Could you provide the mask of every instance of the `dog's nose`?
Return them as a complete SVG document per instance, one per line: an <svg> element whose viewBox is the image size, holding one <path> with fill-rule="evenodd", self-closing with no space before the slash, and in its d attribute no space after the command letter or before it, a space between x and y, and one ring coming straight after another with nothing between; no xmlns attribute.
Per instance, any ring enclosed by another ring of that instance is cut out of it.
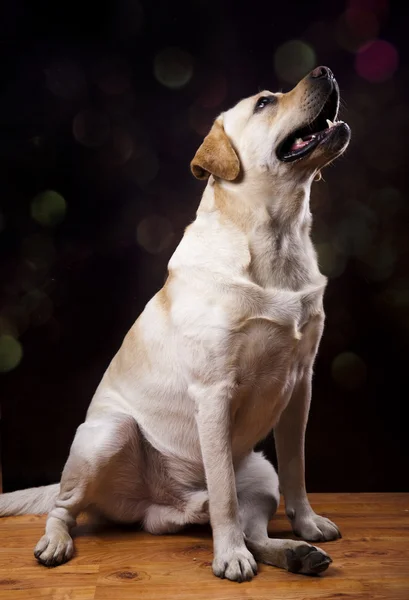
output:
<svg viewBox="0 0 409 600"><path fill-rule="evenodd" d="M318 66L310 73L310 77L314 79L328 79L333 78L333 74L331 70L328 67L324 66Z"/></svg>

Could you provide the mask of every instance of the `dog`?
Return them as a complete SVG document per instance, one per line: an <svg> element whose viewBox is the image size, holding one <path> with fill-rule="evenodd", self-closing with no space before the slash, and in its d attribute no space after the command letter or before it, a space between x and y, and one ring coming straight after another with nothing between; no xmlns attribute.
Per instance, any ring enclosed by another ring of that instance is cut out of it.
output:
<svg viewBox="0 0 409 600"><path fill-rule="evenodd" d="M190 523L211 523L214 549L213 571L216 576L236 581L252 580L259 562L310 575L324 571L332 561L325 551L304 541L272 539L267 534L268 523L278 506L280 490L284 496L286 512L296 536L315 543L341 537L336 525L313 511L307 498L304 474L304 439L310 403L313 364L324 326L323 296L327 279L320 273L311 238L310 188L321 169L343 153L351 139L348 124L338 120L339 88L329 67L317 67L287 93L262 92L243 100L217 118L191 162L193 175L207 182L194 222L190 224L169 263L166 284L147 304L103 376L90 405L84 422L77 430L60 484L0 495L0 515L49 512L44 535L36 545L35 556L42 565L56 566L70 559L75 551L70 533L80 512L91 509L118 523L141 522L145 530L154 534L174 533ZM254 447L273 430L277 450L279 479L274 468Z"/></svg>

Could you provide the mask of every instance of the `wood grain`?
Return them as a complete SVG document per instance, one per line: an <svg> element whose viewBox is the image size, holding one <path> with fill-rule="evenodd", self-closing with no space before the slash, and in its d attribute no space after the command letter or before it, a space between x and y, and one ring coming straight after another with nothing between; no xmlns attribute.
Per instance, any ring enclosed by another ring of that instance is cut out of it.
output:
<svg viewBox="0 0 409 600"><path fill-rule="evenodd" d="M33 556L33 547L43 532L45 516L8 517L0 520L0 599L99 600L208 600L212 598L219 600L315 600L362 600L409 600L409 494L310 494L311 503L316 511L335 520L343 534L342 540L324 544L334 561L326 573L319 577L306 577L261 565L257 576L252 582L239 584L215 578L211 573L212 546L210 528L192 528L176 536L152 536L133 528L117 528L91 524L83 517L76 529L76 556L71 562L55 569L48 569L37 564ZM271 536L293 537L282 507L270 524Z"/></svg>

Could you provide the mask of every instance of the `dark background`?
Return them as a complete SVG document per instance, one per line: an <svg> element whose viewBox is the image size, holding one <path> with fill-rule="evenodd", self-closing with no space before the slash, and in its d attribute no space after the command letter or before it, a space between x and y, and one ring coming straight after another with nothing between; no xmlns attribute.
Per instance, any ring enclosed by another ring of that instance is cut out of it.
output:
<svg viewBox="0 0 409 600"><path fill-rule="evenodd" d="M75 431L103 373L129 327L164 280L167 263L186 226L194 217L203 186L191 177L188 164L215 116L244 96L265 88L286 90L317 63L330 65L339 82L344 102L341 117L351 125L353 136L349 151L313 187L314 234L322 269L330 278L325 300L327 323L316 366L307 443L307 481L310 491L408 491L408 422L403 410L408 398L409 275L408 270L408 112L407 18L386 0L236 3L196 0L185 2L114 0L99 3L70 1L5 1L0 18L1 87L0 100L0 339L1 447L5 491L57 481Z"/></svg>

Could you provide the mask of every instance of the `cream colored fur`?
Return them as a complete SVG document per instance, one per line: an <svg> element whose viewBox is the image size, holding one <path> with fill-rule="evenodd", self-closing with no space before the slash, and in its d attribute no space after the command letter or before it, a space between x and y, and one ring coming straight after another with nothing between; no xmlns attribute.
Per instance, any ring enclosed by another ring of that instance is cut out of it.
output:
<svg viewBox="0 0 409 600"><path fill-rule="evenodd" d="M277 160L277 144L295 128L313 119L325 100L324 85L307 76L289 94L277 94L275 104L254 112L255 102L269 91L247 99L221 115L193 161L192 170L201 178L209 177L195 220L189 227L169 263L169 276L163 289L154 296L130 330L103 377L88 410L86 421L78 429L59 485L1 495L0 515L49 512L45 533L34 552L40 562L55 566L73 557L73 543L69 533L79 512L91 507L116 522L142 522L146 530L155 533L173 532L190 523L211 522L214 544L213 573L237 581L250 579L256 572L256 560L303 573L316 573L326 568L331 560L325 552L301 541L270 539L266 527L280 500L277 472L253 447L274 428L279 464L280 486L295 533L307 540L322 541L338 538L340 532L332 522L314 513L307 499L304 478L304 436L310 402L312 370L324 323L323 298L326 280L319 270L310 235L311 219L309 200L311 183L321 168L344 150L349 140L318 148L304 159L288 164Z"/></svg>

